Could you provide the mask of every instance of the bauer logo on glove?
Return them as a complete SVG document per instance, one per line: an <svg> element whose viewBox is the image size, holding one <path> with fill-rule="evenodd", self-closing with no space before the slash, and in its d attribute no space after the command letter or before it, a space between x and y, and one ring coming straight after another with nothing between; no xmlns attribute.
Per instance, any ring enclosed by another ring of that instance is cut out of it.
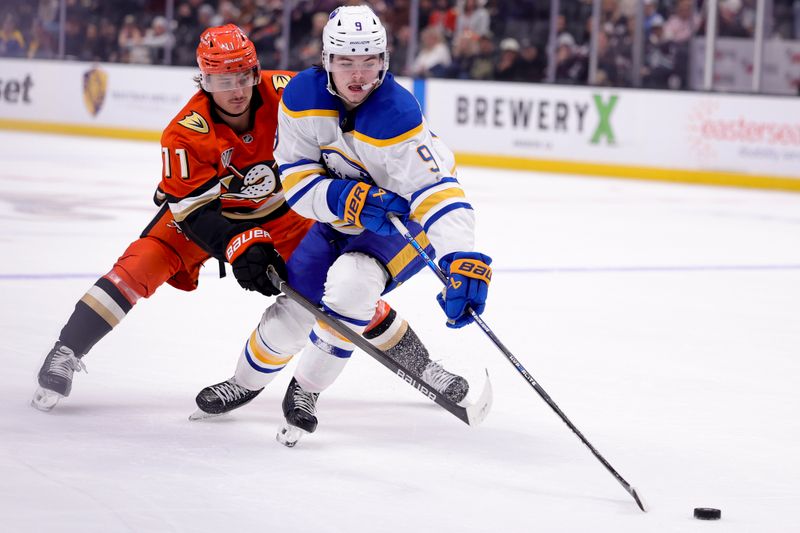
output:
<svg viewBox="0 0 800 533"><path fill-rule="evenodd" d="M390 191L362 182L352 180L332 179L327 192L328 209L342 220L355 226L366 229L380 235L389 235L397 233L396 229L387 219L387 213L395 213L401 220L407 221L410 211L409 203L402 197Z"/></svg>

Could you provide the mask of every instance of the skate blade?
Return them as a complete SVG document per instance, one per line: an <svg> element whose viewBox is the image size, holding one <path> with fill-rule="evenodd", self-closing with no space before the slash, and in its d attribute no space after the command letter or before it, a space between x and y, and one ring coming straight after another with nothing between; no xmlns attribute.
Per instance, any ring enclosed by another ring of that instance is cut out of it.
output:
<svg viewBox="0 0 800 533"><path fill-rule="evenodd" d="M38 387L30 403L31 406L36 409L43 412L48 412L52 410L63 396L58 393L42 387Z"/></svg>
<svg viewBox="0 0 800 533"><path fill-rule="evenodd" d="M283 445L291 448L295 446L302 436L308 433L307 431L287 423L284 423L276 435L276 440Z"/></svg>
<svg viewBox="0 0 800 533"><path fill-rule="evenodd" d="M199 408L189 416L187 420L194 421L202 420L206 419L219 417L228 413L207 413Z"/></svg>

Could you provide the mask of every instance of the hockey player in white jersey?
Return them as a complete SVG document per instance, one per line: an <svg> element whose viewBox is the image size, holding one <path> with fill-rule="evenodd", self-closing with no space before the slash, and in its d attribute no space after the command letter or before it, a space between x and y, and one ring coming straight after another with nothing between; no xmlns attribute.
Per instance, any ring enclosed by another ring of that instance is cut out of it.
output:
<svg viewBox="0 0 800 533"><path fill-rule="evenodd" d="M461 327L472 321L466 306L482 313L491 276L490 257L474 251L474 213L454 175L454 155L429 130L416 99L396 82L389 71L386 32L379 19L368 6L345 6L333 11L323 32L323 69L313 68L299 73L285 89L280 108L275 154L289 206L302 215L318 221L290 259L289 283L360 333L366 327L381 295L397 286L424 266L387 219L389 211L410 219L409 224L424 244L428 240L451 284L437 297L451 327ZM338 377L354 346L317 322L303 352L284 403L288 424L294 422L289 395L300 390L312 396L310 403Z"/></svg>
<svg viewBox="0 0 800 533"><path fill-rule="evenodd" d="M323 65L299 73L285 88L279 111L275 153L287 201L295 211L316 221L287 264L289 285L375 344L397 345L405 330L397 321L387 321L384 327L369 324L381 297L422 269L425 265L386 217L391 212L406 220L412 232L450 277L451 284L437 297L451 327L461 327L472 321L466 306L482 313L491 276L490 257L474 251L474 213L454 175L454 156L428 128L416 99L398 84L390 73L385 28L368 6L346 6L332 12L323 33ZM278 440L291 447L303 433L313 432L318 424L315 414L317 396L334 382L353 353L354 345L318 321L303 342L307 342L282 404L287 423L279 430ZM271 379L270 371L283 366L296 348L297 333L313 320L284 299L266 311L249 345L262 355L254 358L245 347L237 367L235 383L252 390ZM454 401L461 401L467 394L467 382L412 349L403 351L404 363ZM211 386L198 396L217 398Z"/></svg>

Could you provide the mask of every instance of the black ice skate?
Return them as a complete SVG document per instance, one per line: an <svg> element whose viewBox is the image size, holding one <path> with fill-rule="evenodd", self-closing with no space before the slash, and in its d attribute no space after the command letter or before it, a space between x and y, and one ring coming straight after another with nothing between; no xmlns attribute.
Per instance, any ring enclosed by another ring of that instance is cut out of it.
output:
<svg viewBox="0 0 800 533"><path fill-rule="evenodd" d="M278 442L292 448L305 433L313 433L317 427L318 421L315 415L316 409L316 402L320 393L312 393L305 391L293 377L288 387L282 403L283 411L286 420L276 435Z"/></svg>
<svg viewBox="0 0 800 533"><path fill-rule="evenodd" d="M36 391L31 402L32 407L42 411L51 411L61 398L69 396L71 391L73 375L76 371L86 371L86 367L77 354L70 348L58 341L47 355L38 374L39 387Z"/></svg>
<svg viewBox="0 0 800 533"><path fill-rule="evenodd" d="M196 403L199 409L188 418L191 420L198 420L223 415L252 401L264 389L251 390L241 386L236 381L234 376L226 381L207 387L200 391L196 398Z"/></svg>
<svg viewBox="0 0 800 533"><path fill-rule="evenodd" d="M469 388L468 382L462 377L452 373L443 368L439 362L429 361L419 377L424 381L453 402L458 403L462 401L467 395Z"/></svg>

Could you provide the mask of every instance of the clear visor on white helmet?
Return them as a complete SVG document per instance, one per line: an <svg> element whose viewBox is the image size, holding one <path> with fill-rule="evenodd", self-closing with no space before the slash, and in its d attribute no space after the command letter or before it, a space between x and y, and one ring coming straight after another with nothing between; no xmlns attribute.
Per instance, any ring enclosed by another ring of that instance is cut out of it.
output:
<svg viewBox="0 0 800 533"><path fill-rule="evenodd" d="M327 70L330 72L378 72L383 70L385 61L381 55L357 56L340 56L334 55L328 61Z"/></svg>
<svg viewBox="0 0 800 533"><path fill-rule="evenodd" d="M257 66L249 71L233 73L211 74L201 73L200 83L202 88L206 91L211 93L228 91L250 87L258 83L260 78Z"/></svg>

